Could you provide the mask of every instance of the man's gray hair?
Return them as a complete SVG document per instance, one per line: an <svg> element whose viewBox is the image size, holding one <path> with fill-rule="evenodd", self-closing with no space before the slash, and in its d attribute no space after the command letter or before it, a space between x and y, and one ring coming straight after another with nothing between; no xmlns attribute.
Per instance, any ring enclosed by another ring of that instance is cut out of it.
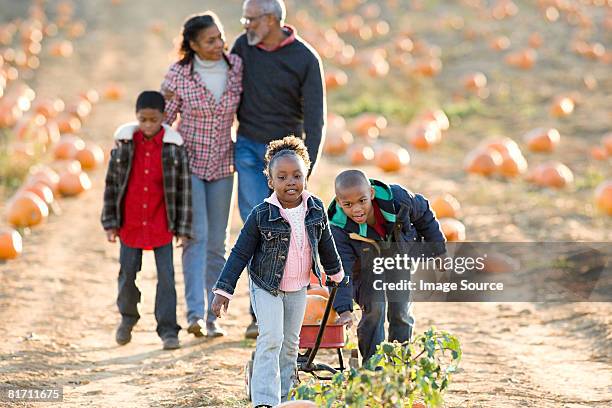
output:
<svg viewBox="0 0 612 408"><path fill-rule="evenodd" d="M279 21L282 25L286 17L286 8L283 0L246 0L245 3L248 1L252 1L261 7L262 13L267 14L271 14L275 16Z"/></svg>

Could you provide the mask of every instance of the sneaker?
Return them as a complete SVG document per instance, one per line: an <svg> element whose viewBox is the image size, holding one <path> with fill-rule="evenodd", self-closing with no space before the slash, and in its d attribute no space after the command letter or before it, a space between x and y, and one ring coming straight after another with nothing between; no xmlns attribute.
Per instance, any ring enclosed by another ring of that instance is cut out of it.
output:
<svg viewBox="0 0 612 408"><path fill-rule="evenodd" d="M116 341L119 345L123 345L127 344L131 341L132 335L131 336L132 329L134 325L130 324L123 320L122 320L116 331Z"/></svg>
<svg viewBox="0 0 612 408"><path fill-rule="evenodd" d="M187 328L188 333L192 334L196 337L203 337L204 335L203 329L204 325L204 323L202 319L198 319L190 323L188 329Z"/></svg>
<svg viewBox="0 0 612 408"><path fill-rule="evenodd" d="M227 335L226 331L219 327L216 322L211 322L213 323L208 323L206 324L207 334L208 337L221 337Z"/></svg>
<svg viewBox="0 0 612 408"><path fill-rule="evenodd" d="M245 338L250 339L256 339L258 336L258 328L257 324L255 320L252 320L245 332Z"/></svg>
<svg viewBox="0 0 612 408"><path fill-rule="evenodd" d="M180 348L180 345L179 340L177 336L169 336L162 338L163 344L163 349L166 350L172 350Z"/></svg>

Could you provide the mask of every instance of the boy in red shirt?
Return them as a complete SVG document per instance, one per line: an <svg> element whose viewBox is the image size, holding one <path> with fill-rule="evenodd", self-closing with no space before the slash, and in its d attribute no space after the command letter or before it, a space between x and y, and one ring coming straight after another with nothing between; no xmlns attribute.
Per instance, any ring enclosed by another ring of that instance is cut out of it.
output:
<svg viewBox="0 0 612 408"><path fill-rule="evenodd" d="M187 159L181 136L167 125L163 125L165 102L162 95L155 91L143 91L136 101L136 115L138 122L124 124L117 129L114 136L115 146L111 153L106 179L103 210L101 220L109 242L116 242L116 237L120 238L120 266L117 303L122 319L116 333L116 340L121 346L130 342L132 328L140 318L137 305L140 300L140 292L135 284L136 274L141 268L142 250L154 250L158 278L155 302L155 313L158 335L162 338L164 350L180 348L178 333L181 328L177 323L172 240L175 235L182 243L191 236L191 186Z"/></svg>

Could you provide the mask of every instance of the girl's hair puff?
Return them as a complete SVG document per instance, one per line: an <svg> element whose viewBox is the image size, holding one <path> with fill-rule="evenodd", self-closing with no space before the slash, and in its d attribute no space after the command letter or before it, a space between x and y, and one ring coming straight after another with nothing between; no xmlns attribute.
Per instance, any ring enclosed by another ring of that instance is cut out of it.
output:
<svg viewBox="0 0 612 408"><path fill-rule="evenodd" d="M305 165L307 171L310 169L311 163L308 152L303 140L292 135L290 135L278 140L275 140L269 143L265 155L264 173L269 180L271 179L271 171L274 161L281 157L289 155L294 155L302 159Z"/></svg>

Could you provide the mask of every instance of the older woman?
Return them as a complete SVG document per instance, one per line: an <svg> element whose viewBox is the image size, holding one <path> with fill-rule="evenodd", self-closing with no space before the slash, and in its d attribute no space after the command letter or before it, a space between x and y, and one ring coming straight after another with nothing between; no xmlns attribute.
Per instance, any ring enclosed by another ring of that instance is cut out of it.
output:
<svg viewBox="0 0 612 408"><path fill-rule="evenodd" d="M206 317L207 336L221 336L226 333L216 325L216 317L210 309L213 295L212 290L224 265L234 178L233 143L231 137L231 127L239 104L242 91L242 60L234 54L227 54L223 28L217 16L211 11L188 18L184 24L180 53L181 59L171 66L161 87L168 99L166 123L172 124L180 113L178 129L185 141L191 173L193 212L193 239L186 243L182 256L187 308L188 331L197 337L204 336L204 317ZM209 310L205 315L205 292Z"/></svg>

